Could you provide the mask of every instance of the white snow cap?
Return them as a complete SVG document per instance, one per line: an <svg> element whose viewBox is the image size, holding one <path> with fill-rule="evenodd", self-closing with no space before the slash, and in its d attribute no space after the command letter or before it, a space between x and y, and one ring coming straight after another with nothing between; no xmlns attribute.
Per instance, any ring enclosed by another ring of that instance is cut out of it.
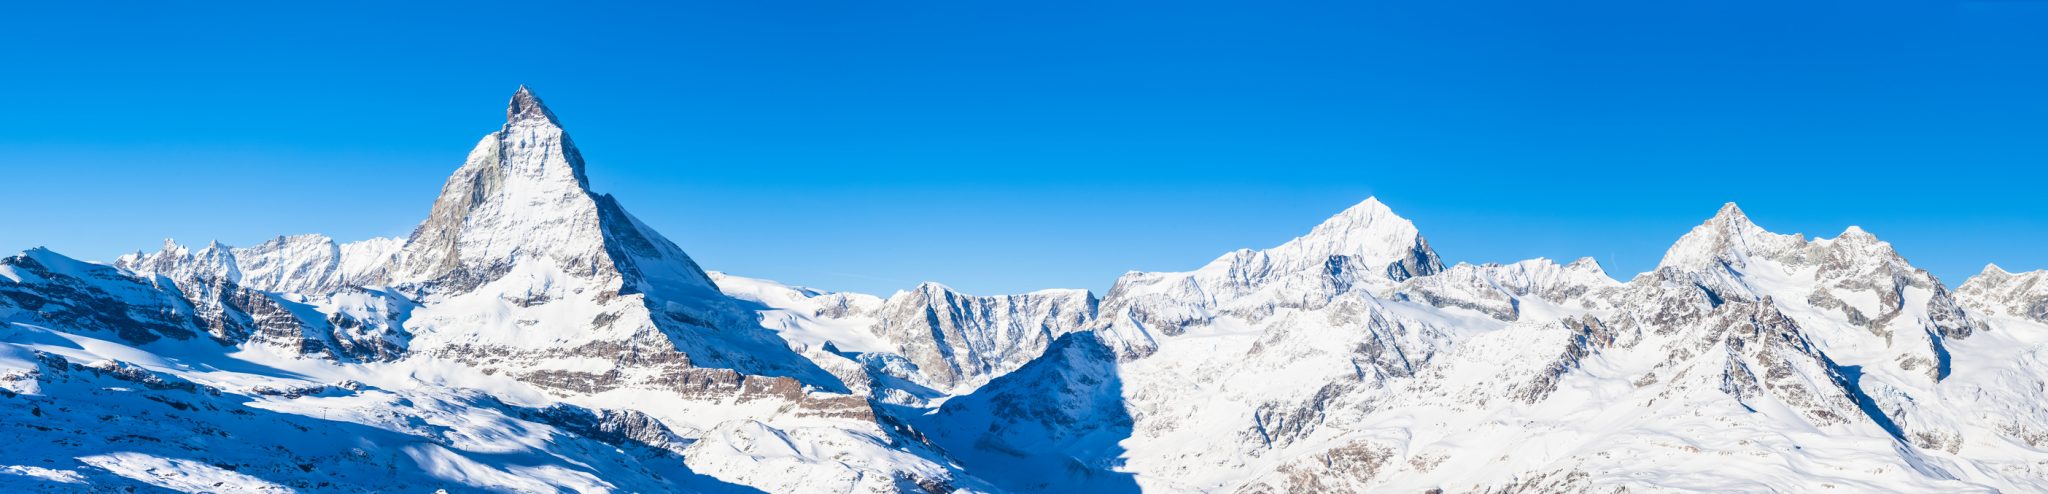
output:
<svg viewBox="0 0 2048 494"><path fill-rule="evenodd" d="M1724 260L1741 263L1753 252L1781 247L1787 243L1797 243L1800 238L1796 235L1784 236L1771 233L1753 223L1735 203L1729 202L1720 208L1714 216L1682 237L1668 250L1659 267L1703 268Z"/></svg>
<svg viewBox="0 0 2048 494"><path fill-rule="evenodd" d="M1375 197L1369 197L1364 201L1345 210L1319 224L1308 233L1275 249L1276 254L1311 253L1308 257L1320 262L1332 255L1348 255L1371 261L1388 262L1400 259L1416 248L1420 240L1419 232L1411 221L1399 216Z"/></svg>

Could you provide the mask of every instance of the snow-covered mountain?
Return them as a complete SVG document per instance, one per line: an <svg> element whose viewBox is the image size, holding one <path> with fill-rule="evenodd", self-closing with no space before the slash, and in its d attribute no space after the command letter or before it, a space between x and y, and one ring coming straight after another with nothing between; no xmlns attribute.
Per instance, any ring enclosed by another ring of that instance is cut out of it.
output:
<svg viewBox="0 0 2048 494"><path fill-rule="evenodd" d="M2018 274L2007 272L1995 265L1987 265L1984 271L1966 281L1957 291L1958 298L1970 308L1990 317L2013 317L2035 322L2048 323L2048 270L2039 270Z"/></svg>
<svg viewBox="0 0 2048 494"><path fill-rule="evenodd" d="M1400 270L1345 270L1354 259L1435 259L1408 222L1389 219L1348 233L1374 239L1381 248L1305 251L1291 245L1333 245L1324 226L1275 250L1235 252L1192 273L1132 273L1105 298L1095 332L920 419L936 443L957 450L970 471L991 464L987 480L1014 491L1117 490L1229 492L1738 490L1742 491L2035 491L2045 487L2039 422L2048 405L2026 397L2043 382L2041 326L1988 324L1958 304L1937 281L1858 228L1830 240L1770 234L1731 205L1677 242L1659 269L1624 283L1609 279L1589 260L1562 266L1541 259L1514 264L1407 270L1427 274L1399 279ZM1361 209L1391 218L1372 200L1332 220L1349 225Z"/></svg>
<svg viewBox="0 0 2048 494"><path fill-rule="evenodd" d="M90 442L35 453L46 457L4 455L0 484L55 489L146 484L186 491L225 481L239 490L477 488L532 491L556 488L635 491L743 489L896 492L904 486L976 486L944 461L942 453L907 440L859 394L761 324L748 302L728 297L681 249L634 218L612 197L591 192L580 153L539 99L523 87L511 100L504 126L484 138L442 189L427 218L406 240L377 239L341 245L319 236L282 237L250 248L167 246L99 266L36 249L0 262L0 316L6 320L8 399L27 400L6 430L30 445L89 430L112 417L164 417L157 432L143 420ZM339 465L335 475L288 471L301 464ZM120 453L109 461L66 455L102 450ZM143 385L105 384L111 375ZM232 452L207 444L245 444Z"/></svg>
<svg viewBox="0 0 2048 494"><path fill-rule="evenodd" d="M1098 300L1086 290L1055 289L1015 295L971 296L937 283L923 283L910 290L898 292L885 299L862 294L832 293L719 273L713 276L730 296L763 304L761 322L829 368L846 359L860 363L856 370L840 364L840 378L884 403L920 407L950 396L963 394L1040 356L1055 338L1084 329L1094 318Z"/></svg>
<svg viewBox="0 0 2048 494"><path fill-rule="evenodd" d="M584 160L555 115L524 87L511 98L504 125L477 143L410 236L341 243L320 235L282 236L250 247L166 245L98 265L37 248L0 261L0 440L0 491L338 491L913 492L1181 492L2048 491L2048 271L2014 274L1992 267L1953 290L1859 227L1828 239L1770 233L1730 204L1677 240L1655 270L1617 281L1592 260L1445 265L1414 224L1370 198L1277 247L1234 251L1189 272L1123 274L1103 298L1079 289L983 296L928 282L887 296L829 292L701 269L684 251L589 183Z"/></svg>

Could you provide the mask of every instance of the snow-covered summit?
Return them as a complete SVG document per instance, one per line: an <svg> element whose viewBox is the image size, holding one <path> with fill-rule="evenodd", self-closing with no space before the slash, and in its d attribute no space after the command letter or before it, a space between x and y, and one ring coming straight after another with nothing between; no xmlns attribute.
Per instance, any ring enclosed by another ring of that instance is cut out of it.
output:
<svg viewBox="0 0 2048 494"><path fill-rule="evenodd" d="M1988 264L1981 273L1970 278L1956 290L1956 295L1967 307L1989 316L2021 318L2042 323L2048 323L2048 270L2038 270L2022 273L2011 273L1994 264Z"/></svg>
<svg viewBox="0 0 2048 494"><path fill-rule="evenodd" d="M232 282L248 288L270 292L327 295L352 286L381 286L389 283L389 271L404 241L396 238L374 238L357 242L339 243L324 235L305 234L277 237L250 247L229 248L216 242L196 251L167 239L162 250L152 253L136 252L116 259L114 265L139 273L163 275L175 279L215 279Z"/></svg>
<svg viewBox="0 0 2048 494"><path fill-rule="evenodd" d="M559 127L560 123L555 116L527 86L521 85L516 91L507 108L507 128L516 123L533 121Z"/></svg>
<svg viewBox="0 0 2048 494"><path fill-rule="evenodd" d="M1396 214L1374 196L1339 213L1313 228L1308 234L1266 251L1270 257L1291 262L1320 262L1341 256L1368 266L1384 266L1388 277L1396 280L1433 273L1442 269L1442 263L1411 221Z"/></svg>
<svg viewBox="0 0 2048 494"><path fill-rule="evenodd" d="M591 192L584 170L585 160L553 115L532 91L523 87L508 102L507 121L501 129L485 137L470 154L464 165L447 180L429 215L408 239L393 278L398 283L424 283L463 291L494 281L522 264L535 263L570 274L606 280L610 292L639 293L658 290L674 292L673 298L716 296L716 285L680 248L627 213L613 197Z"/></svg>
<svg viewBox="0 0 2048 494"><path fill-rule="evenodd" d="M1784 235L1772 233L1755 224L1734 202L1726 204L1710 219L1690 231L1669 248L1659 267L1679 267L1689 269L1704 269L1720 263L1742 266L1753 256L1775 256L1804 243L1800 234Z"/></svg>
<svg viewBox="0 0 2048 494"><path fill-rule="evenodd" d="M1108 329L1104 340L1123 354L1145 354L1158 337L1179 334L1184 327L1229 312L1267 312L1282 307L1305 308L1321 307L1340 295L1354 291L1381 292L1409 278L1432 275L1445 269L1441 260L1410 221L1397 215L1375 198L1370 198L1317 225L1307 234L1267 250L1242 249L1223 256L1194 271L1169 273L1130 272L1118 279L1104 299L1098 325Z"/></svg>
<svg viewBox="0 0 2048 494"><path fill-rule="evenodd" d="M1988 269L1954 293L1869 231L1853 226L1831 239L1770 233L1730 204L1673 244L1659 268L1619 283L1592 259L1445 266L1413 224L1371 198L1270 249L1234 251L1188 272L1126 274L1101 302L1084 289L974 296L932 281L885 297L833 292L703 271L672 243L590 188L582 158L540 98L522 87L507 105L506 122L472 151L412 237L340 244L320 235L283 236L249 247L175 245L98 265L35 249L0 260L0 441L38 446L0 453L0 490L296 491L417 489L605 492L1174 492L2047 491L2048 390L2048 274Z"/></svg>

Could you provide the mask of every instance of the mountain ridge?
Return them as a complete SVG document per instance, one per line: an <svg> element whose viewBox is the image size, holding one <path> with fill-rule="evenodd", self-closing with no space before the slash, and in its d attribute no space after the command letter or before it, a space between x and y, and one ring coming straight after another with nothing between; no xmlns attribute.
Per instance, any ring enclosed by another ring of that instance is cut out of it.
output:
<svg viewBox="0 0 2048 494"><path fill-rule="evenodd" d="M732 492L1092 492L1617 491L2023 491L2048 489L2048 407L2036 396L2048 379L2048 271L2009 273L1992 265L1953 290L1859 226L1828 239L1770 233L1730 202L1673 243L1656 269L1618 281L1593 259L1447 265L1414 224L1371 197L1266 250L1238 249L1185 272L1126 272L1105 295L1070 288L976 296L930 281L885 296L831 292L707 270L588 181L583 158L552 111L524 85L508 100L505 124L478 142L410 236L341 243L320 235L281 236L250 247L176 245L95 265L38 248L0 260L0 404L0 438L47 446L0 453L0 487L55 491L124 486L178 490L317 491L331 488Z"/></svg>

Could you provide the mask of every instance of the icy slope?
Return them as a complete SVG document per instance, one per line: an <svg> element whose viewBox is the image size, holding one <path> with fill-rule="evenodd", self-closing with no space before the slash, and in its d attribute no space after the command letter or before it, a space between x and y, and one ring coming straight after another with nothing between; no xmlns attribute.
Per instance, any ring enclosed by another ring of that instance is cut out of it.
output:
<svg viewBox="0 0 2048 494"><path fill-rule="evenodd" d="M1873 234L1852 226L1832 239L1770 233L1730 204L1674 242L1657 269L1619 282L1590 260L1445 265L1414 225L1372 198L1271 249L1234 251L1187 273L1126 273L1102 299L1075 289L976 297L930 282L886 297L821 291L708 271L587 182L584 160L552 112L524 87L509 102L506 123L475 146L411 237L341 244L317 235L282 237L248 248L177 246L94 265L38 248L0 260L0 440L0 490L66 492L134 488L182 491L825 492L2048 492L2048 282L2048 271L2014 274L1992 267L1953 291Z"/></svg>
<svg viewBox="0 0 2048 494"><path fill-rule="evenodd" d="M975 489L978 484L869 403L761 322L752 302L727 297L682 250L626 213L614 198L589 191L580 154L540 100L522 87L510 103L505 126L485 139L444 187L427 219L409 239L338 244L319 236L284 237L247 249L166 247L160 252L125 256L114 266L89 264L37 249L0 263L0 314L10 355L21 355L15 397L95 413L64 429L22 425L24 441L45 441L91 429L87 419L110 414L169 414L153 434L140 422L131 429L144 443L177 445L172 451L92 441L40 457L0 454L1 469L68 486L67 479L118 487L118 478L179 490L211 489L206 482L232 480L245 489L379 489L447 486L454 490L695 491L705 489L860 492ZM53 377L74 368L47 354L167 382L199 397L107 394L133 388ZM349 461L300 442L357 446L346 452L384 474L375 479L347 473L289 472L297 463ZM221 432L278 452L309 450L310 458L215 451L200 439ZM356 414L367 429L329 426L333 413ZM168 412L147 407L160 399L181 403ZM286 428L315 434L265 434ZM315 421L279 415L323 415Z"/></svg>
<svg viewBox="0 0 2048 494"><path fill-rule="evenodd" d="M925 422L942 444L974 449L967 463L1022 465L1045 471L1096 472L1085 476L1041 474L989 480L1023 491L1061 491L1121 477L1144 491L1201 492L1516 491L1706 490L1711 491L2029 491L2044 488L2039 418L2048 407L2024 396L2041 385L2041 332L2026 326L1990 326L1964 311L1937 282L1861 229L1818 241L1757 228L1732 205L1675 243L1662 267L1624 284L1608 278L1588 261L1563 267L1540 259L1511 265L1462 266L1401 280L1330 268L1350 262L1347 253L1281 263L1245 263L1274 253L1236 253L1193 273L1131 274L1105 300L1095 334L1149 351L1123 353L1112 371L1041 373L1034 365L952 401ZM1072 419L1078 408L1119 420ZM1161 321L1177 321L1173 332L1151 331ZM1089 437L1084 447L1058 441L1064 437ZM1323 239L1322 245L1373 244Z"/></svg>

